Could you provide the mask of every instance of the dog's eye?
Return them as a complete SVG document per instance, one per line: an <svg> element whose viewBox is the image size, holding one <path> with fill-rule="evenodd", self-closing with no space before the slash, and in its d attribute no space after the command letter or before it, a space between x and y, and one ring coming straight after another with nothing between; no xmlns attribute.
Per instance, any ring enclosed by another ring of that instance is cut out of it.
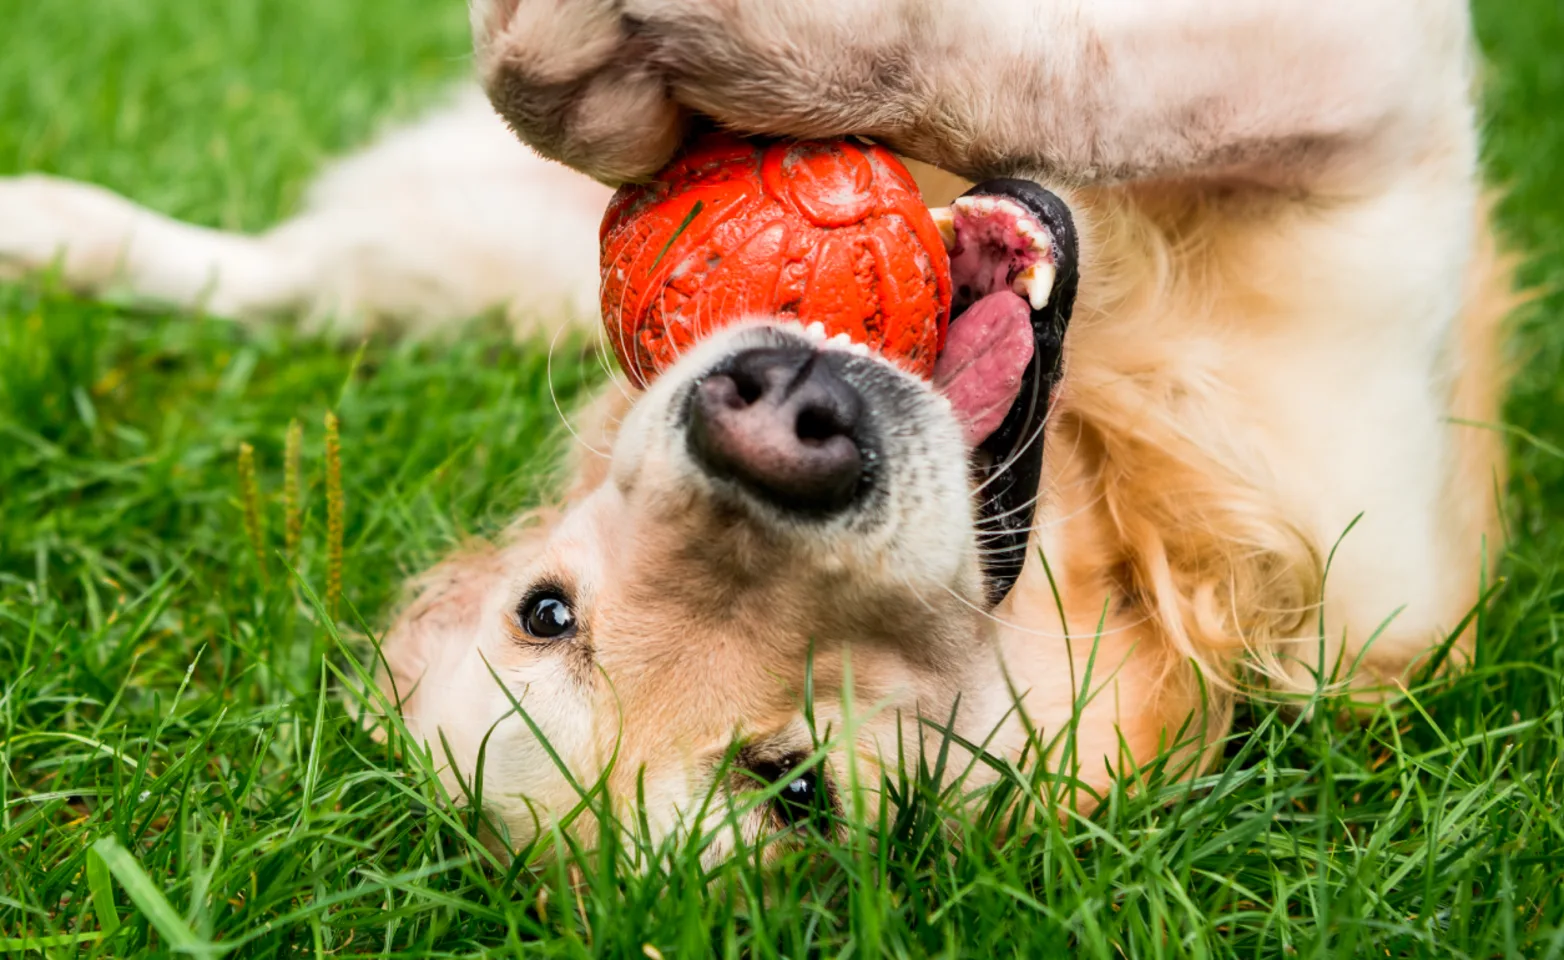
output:
<svg viewBox="0 0 1564 960"><path fill-rule="evenodd" d="M790 777L777 798L775 806L779 818L789 825L797 825L817 817L822 813L822 794L818 775L812 769Z"/></svg>
<svg viewBox="0 0 1564 960"><path fill-rule="evenodd" d="M556 591L545 591L533 595L524 601L518 613L523 627L530 636L541 639L557 639L573 635L576 629L576 615L569 601Z"/></svg>
<svg viewBox="0 0 1564 960"><path fill-rule="evenodd" d="M818 767L807 770L796 770L797 765L805 760L805 756L797 756L778 761L751 762L747 765L754 778L764 783L783 783L782 788L770 805L774 815L784 828L812 824L823 829L828 826L834 803L831 792Z"/></svg>

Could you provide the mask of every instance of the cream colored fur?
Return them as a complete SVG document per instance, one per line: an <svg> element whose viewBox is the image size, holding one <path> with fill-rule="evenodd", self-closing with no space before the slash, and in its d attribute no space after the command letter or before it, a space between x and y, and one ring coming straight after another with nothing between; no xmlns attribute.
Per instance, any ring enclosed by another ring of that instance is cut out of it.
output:
<svg viewBox="0 0 1564 960"><path fill-rule="evenodd" d="M1261 682L1286 693L1347 681L1367 691L1394 688L1464 618L1497 545L1500 456L1493 430L1501 384L1495 338L1511 292L1479 195L1468 14L1458 0L1241 0L1206 2L959 0L900 5L854 0L754 3L731 0L476 0L472 12L482 79L504 118L537 149L608 181L649 174L675 149L690 109L747 130L798 135L873 134L915 160L933 203L953 195L962 177L1032 176L1069 197L1083 231L1082 280L1034 543L1050 560L1063 609L1036 559L992 617L977 610L966 541L893 551L907 619L894 640L860 623L832 632L815 689L826 713L843 710L842 663L852 661L859 700L936 713L960 695L971 732L999 721L1015 688L1035 726L1062 729L1093 656L1094 692L1081 721L1081 777L1100 789L1111 770L1154 756L1193 714L1206 743L1223 733L1232 697ZM437 569L386 641L409 721L431 739L443 728L469 774L479 738L511 709L488 677L487 658L586 780L618 749L621 797L645 770L655 826L672 829L710 785L702 766L741 736L799 740L802 635L754 609L718 624L700 618L701 592L744 592L678 548L704 501L677 497L684 474L629 481L656 419L614 386L578 429L596 453L581 451L567 496L503 544L461 554ZM496 306L527 324L592 315L596 221L607 191L521 149L474 94L455 104L330 171L301 216L258 238L233 237L169 221L92 187L37 178L0 181L0 262L35 269L62 252L66 279L91 290L116 282L149 295L247 318L292 310L352 323L395 321L421 328ZM595 584L590 676L572 674L569 659L515 643L512 606L540 562ZM533 832L535 812L568 808L571 794L513 715L484 791L519 836ZM802 627L833 621L807 595L823 589L835 604L868 602L800 558L792 592L766 595ZM616 565L613 543L692 587L632 590L648 573ZM864 730L869 754L894 728L884 712ZM696 607L697 628L664 602L671 594ZM992 749L1021 749L1013 717ZM971 524L961 502L939 512Z"/></svg>
<svg viewBox="0 0 1564 960"><path fill-rule="evenodd" d="M335 164L312 186L300 215L257 237L228 234L170 220L99 187L36 175L0 180L0 275L35 270L59 261L66 282L85 290L121 289L145 298L244 319L302 315L312 325L332 325L348 334L379 324L422 333L489 310L502 308L522 332L596 316L596 225L611 191L542 159L515 142L479 90L464 87L416 125L392 130L368 149Z"/></svg>

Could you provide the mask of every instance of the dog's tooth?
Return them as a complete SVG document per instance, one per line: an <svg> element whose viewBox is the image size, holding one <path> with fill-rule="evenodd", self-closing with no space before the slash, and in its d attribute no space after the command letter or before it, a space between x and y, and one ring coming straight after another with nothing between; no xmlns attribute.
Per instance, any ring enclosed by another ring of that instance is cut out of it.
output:
<svg viewBox="0 0 1564 960"><path fill-rule="evenodd" d="M1042 309L1048 303L1056 276L1056 269L1053 264L1040 261L1029 266L1017 275L1012 287L1013 292L1025 298L1034 310Z"/></svg>
<svg viewBox="0 0 1564 960"><path fill-rule="evenodd" d="M929 212L941 236L943 243L948 250L954 247L956 241L955 234L955 214L952 207L941 207L939 208L931 208Z"/></svg>
<svg viewBox="0 0 1564 960"><path fill-rule="evenodd" d="M823 323L819 321L815 321L808 324L804 327L804 335L811 340L817 343L823 343L826 339L825 329Z"/></svg>
<svg viewBox="0 0 1564 960"><path fill-rule="evenodd" d="M1018 232L1027 242L1034 251L1052 258L1053 242L1051 234L1046 228L1036 224L1028 219L1020 219L1018 223Z"/></svg>

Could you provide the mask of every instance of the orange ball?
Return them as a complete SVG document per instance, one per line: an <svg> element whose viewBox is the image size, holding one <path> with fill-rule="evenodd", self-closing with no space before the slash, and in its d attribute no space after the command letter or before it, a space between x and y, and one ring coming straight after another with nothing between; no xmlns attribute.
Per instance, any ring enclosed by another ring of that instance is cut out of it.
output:
<svg viewBox="0 0 1564 960"><path fill-rule="evenodd" d="M601 226L601 306L608 340L629 377L644 386L692 344L721 326L752 315L821 323L828 335L844 334L877 350L909 371L929 378L944 342L951 301L950 262L938 230L906 168L885 148L848 141L765 141L712 133L697 140L650 183L624 185L611 201Z"/></svg>

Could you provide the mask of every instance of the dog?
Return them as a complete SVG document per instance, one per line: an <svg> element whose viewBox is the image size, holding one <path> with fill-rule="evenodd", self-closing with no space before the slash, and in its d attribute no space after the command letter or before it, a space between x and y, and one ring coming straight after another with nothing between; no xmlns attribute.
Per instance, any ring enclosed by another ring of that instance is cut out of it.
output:
<svg viewBox="0 0 1564 960"><path fill-rule="evenodd" d="M869 136L909 159L931 206L946 207L974 182L1021 177L1064 198L1078 233L1079 284L1042 443L1041 478L1025 499L1024 564L995 592L986 575L981 486L958 409L930 384L773 317L736 325L704 341L642 391L616 379L571 422L577 440L558 502L522 517L496 542L465 547L424 575L383 641L383 688L414 734L432 745L450 785L482 774L482 798L515 845L541 835L598 782L656 836L715 826L739 808L743 837L755 839L950 744L1003 757L1058 765L1088 796L1167 751L1197 767L1227 732L1237 698L1345 690L1366 699L1392 692L1441 650L1460 662L1471 650L1465 619L1499 548L1503 456L1497 432L1502 320L1514 301L1509 262L1495 244L1479 176L1470 18L1460 0L1146 4L1008 0L697 2L693 0L472 0L471 11L482 88L329 171L298 218L253 238L172 222L94 187L28 176L0 183L0 260L21 271L57 264L65 280L90 291L111 285L245 319L280 313L421 331L498 306L526 333L595 319L596 225L612 184L652 176L704 118L746 133L792 137ZM823 443L878 466L851 494L818 495ZM799 434L804 409L829 420L824 439Z"/></svg>

